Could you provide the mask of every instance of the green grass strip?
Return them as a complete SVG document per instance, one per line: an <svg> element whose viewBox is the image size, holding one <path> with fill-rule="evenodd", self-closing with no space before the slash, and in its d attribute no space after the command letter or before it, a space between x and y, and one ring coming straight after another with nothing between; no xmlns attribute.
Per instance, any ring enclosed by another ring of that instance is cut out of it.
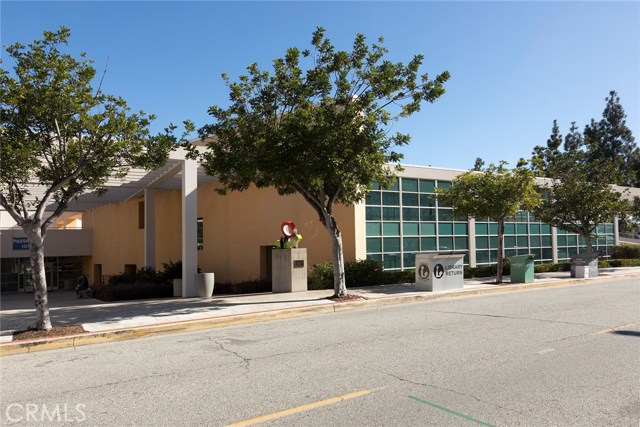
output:
<svg viewBox="0 0 640 427"><path fill-rule="evenodd" d="M484 426L491 427L496 427L495 425L478 420L457 412L430 402L421 399L413 396L408 396L409 398L419 402L433 407L441 410L448 413L468 420Z"/></svg>

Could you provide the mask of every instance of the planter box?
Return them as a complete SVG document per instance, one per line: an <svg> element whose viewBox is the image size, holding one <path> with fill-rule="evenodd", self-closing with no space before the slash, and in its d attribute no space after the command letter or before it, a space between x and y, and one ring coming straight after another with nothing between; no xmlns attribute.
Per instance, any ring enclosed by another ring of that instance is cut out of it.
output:
<svg viewBox="0 0 640 427"><path fill-rule="evenodd" d="M208 298L212 296L214 289L214 273L199 273L195 275L195 279L196 291L199 297Z"/></svg>

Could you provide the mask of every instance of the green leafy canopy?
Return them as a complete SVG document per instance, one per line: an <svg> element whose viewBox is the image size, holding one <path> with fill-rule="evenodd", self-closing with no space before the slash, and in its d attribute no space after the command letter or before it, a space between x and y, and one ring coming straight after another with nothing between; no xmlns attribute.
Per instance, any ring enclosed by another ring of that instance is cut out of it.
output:
<svg viewBox="0 0 640 427"><path fill-rule="evenodd" d="M169 151L176 147L177 141L173 134L175 126L171 125L164 132L154 136L150 135L149 126L154 117L141 112L131 114L127 103L122 98L102 93L101 84L96 88L91 85L97 73L84 53L77 59L60 51L60 47L67 45L70 37L70 29L62 27L57 31L45 31L42 39L34 41L27 47L17 42L5 48L13 65L12 73L2 67L0 71L0 157L2 164L0 171L0 203L21 224L39 220L45 205L55 201L57 207L52 219L63 211L69 201L86 191L104 190L104 184L110 176L122 176L132 167L157 168L165 162ZM29 188L34 182L46 187L47 191L42 199L29 199ZM185 122L186 129L194 129L190 123ZM36 210L35 218L29 215L31 210Z"/></svg>
<svg viewBox="0 0 640 427"><path fill-rule="evenodd" d="M422 101L433 102L444 93L444 84L450 77L446 71L432 79L418 72L424 58L418 54L406 64L390 62L384 58L387 51L381 38L369 47L363 34L356 35L351 52L337 50L326 36L323 28L317 28L312 37L312 50L288 49L285 56L273 61L273 72L262 71L254 62L235 83L223 75L230 89L230 105L225 108L214 106L208 111L216 122L199 130L202 137L212 137L208 151L204 156L206 169L209 174L218 176L225 190L243 190L254 184L260 187L275 186L281 194L300 192L316 210L330 209L333 203L349 204L363 200L369 185L375 180L387 185L391 183L393 170L385 165L389 162L397 162L403 157L393 149L408 143L409 135L390 134L391 123L419 111Z"/></svg>
<svg viewBox="0 0 640 427"><path fill-rule="evenodd" d="M530 210L538 206L540 202L540 196L536 189L535 180L533 174L530 170L523 168L508 169L504 161L497 165L492 164L480 171L467 171L454 179L450 188L446 190L438 189L438 198L440 202L452 207L460 214L478 218L491 218L497 221L513 216L520 210Z"/></svg>

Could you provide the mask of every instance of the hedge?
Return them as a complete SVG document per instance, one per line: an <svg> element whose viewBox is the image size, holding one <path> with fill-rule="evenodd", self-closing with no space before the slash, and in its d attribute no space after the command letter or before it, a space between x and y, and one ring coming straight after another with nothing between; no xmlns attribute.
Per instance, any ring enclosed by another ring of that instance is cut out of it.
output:
<svg viewBox="0 0 640 427"><path fill-rule="evenodd" d="M633 259L640 259L640 244L622 244L620 245L614 246L611 256L614 259L622 259L626 260Z"/></svg>

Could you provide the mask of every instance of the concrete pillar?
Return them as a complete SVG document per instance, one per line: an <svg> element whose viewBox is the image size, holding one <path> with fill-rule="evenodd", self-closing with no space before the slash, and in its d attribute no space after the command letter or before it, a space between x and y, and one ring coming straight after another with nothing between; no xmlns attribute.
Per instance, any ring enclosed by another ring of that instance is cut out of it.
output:
<svg viewBox="0 0 640 427"><path fill-rule="evenodd" d="M182 297L193 297L197 295L195 283L195 275L197 272L197 168L197 161L188 159L183 161L182 166Z"/></svg>
<svg viewBox="0 0 640 427"><path fill-rule="evenodd" d="M468 220L468 239L469 261L469 266L473 268L476 267L476 249L475 218L470 217Z"/></svg>
<svg viewBox="0 0 640 427"><path fill-rule="evenodd" d="M552 262L554 263L558 263L558 242L557 244L558 238L557 227L553 227L551 228L552 250Z"/></svg>
<svg viewBox="0 0 640 427"><path fill-rule="evenodd" d="M156 268L155 234L156 232L155 209L156 211L155 202L155 188L145 188L144 193L144 223L145 227L144 232L144 265L147 267Z"/></svg>
<svg viewBox="0 0 640 427"><path fill-rule="evenodd" d="M620 244L619 227L619 219L616 215L613 220L614 234L614 245L616 245L616 246Z"/></svg>

